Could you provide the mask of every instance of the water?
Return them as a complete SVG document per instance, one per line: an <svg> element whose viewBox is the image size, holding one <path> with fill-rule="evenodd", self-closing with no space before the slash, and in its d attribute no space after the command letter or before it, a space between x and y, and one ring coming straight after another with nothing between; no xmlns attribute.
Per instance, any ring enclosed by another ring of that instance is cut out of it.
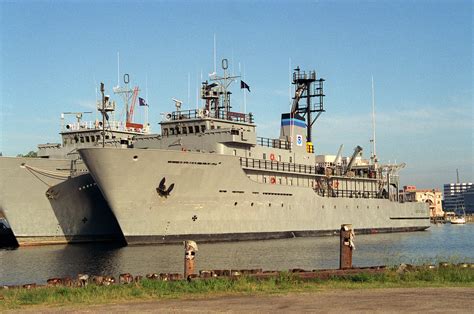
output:
<svg viewBox="0 0 474 314"><path fill-rule="evenodd" d="M74 277L79 273L117 276L121 273L129 272L136 276L154 272L183 272L183 264L184 250L182 245L165 245L120 247L108 244L85 244L75 245L32 247L21 248L14 250L0 250L0 285L24 284L34 282L44 284L49 277ZM287 270L293 268L302 268L308 270L339 267L339 237L323 237L321 238L300 238L277 240L208 244L199 244L196 262L197 269L238 269L261 268L265 270ZM422 232L367 235L356 235L355 241L356 249L353 255L353 266L395 265L401 263L423 263L445 261L474 262L474 224L460 225L433 225L428 231Z"/></svg>

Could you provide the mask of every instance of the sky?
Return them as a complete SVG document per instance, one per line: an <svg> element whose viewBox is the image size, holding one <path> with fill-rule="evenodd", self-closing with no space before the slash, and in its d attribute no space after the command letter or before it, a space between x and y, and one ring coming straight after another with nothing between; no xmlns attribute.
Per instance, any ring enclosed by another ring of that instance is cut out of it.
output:
<svg viewBox="0 0 474 314"><path fill-rule="evenodd" d="M441 188L444 183L455 182L457 168L462 182L474 182L473 61L473 1L171 1L12 1L0 0L0 152L6 157L35 150L38 143L59 142L60 114L66 111L94 111L99 83L104 82L107 93L113 96L112 87L118 84L117 53L120 57L120 78L125 72L130 75L132 86L139 85L142 97L147 98L152 131L158 132L162 113L174 110L172 98L184 100L183 108L195 109L197 87L214 69L214 34L216 39L217 65L223 57L229 60L230 70L236 75L241 75L252 91L246 95L245 109L255 114L258 136L277 138L279 134L280 114L289 110L290 69L298 66L303 70L316 70L318 76L325 79L325 111L313 126L313 142L317 154L336 154L340 145L344 143L344 156L351 156L354 146L361 145L366 156L370 156L372 131L372 76L375 90L377 156L382 163L407 163L401 174L402 184L426 188ZM235 83L233 90L233 111L244 111L243 93ZM136 120L143 119L142 108L137 108ZM85 117L95 120L96 113Z"/></svg>

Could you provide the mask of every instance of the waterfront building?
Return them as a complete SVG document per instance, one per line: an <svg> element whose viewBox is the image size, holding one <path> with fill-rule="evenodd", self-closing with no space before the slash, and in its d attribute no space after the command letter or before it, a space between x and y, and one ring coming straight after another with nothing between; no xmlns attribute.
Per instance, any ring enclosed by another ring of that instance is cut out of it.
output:
<svg viewBox="0 0 474 314"><path fill-rule="evenodd" d="M472 186L466 190L463 195L464 199L464 203L465 209L466 214L469 214L474 215L474 186Z"/></svg>
<svg viewBox="0 0 474 314"><path fill-rule="evenodd" d="M444 184L444 209L447 211L462 212L462 207L468 212L465 202L464 194L468 191L468 200L473 186L473 183L470 182L468 183L454 183ZM471 206L470 211L472 214L474 211Z"/></svg>
<svg viewBox="0 0 474 314"><path fill-rule="evenodd" d="M442 203L442 194L440 190L436 189L417 189L416 186L403 186L402 196L405 202L421 202L429 204L430 213L430 217L440 217L444 216L444 213Z"/></svg>

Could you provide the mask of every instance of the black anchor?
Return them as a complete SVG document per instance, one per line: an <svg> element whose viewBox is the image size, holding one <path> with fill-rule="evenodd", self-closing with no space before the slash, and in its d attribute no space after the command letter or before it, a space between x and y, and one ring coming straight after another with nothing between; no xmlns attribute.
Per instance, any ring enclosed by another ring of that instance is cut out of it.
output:
<svg viewBox="0 0 474 314"><path fill-rule="evenodd" d="M171 184L167 190L165 183L165 177L163 177L159 184L159 185L156 189L156 190L160 196L165 197L166 197L170 194L174 187L174 183Z"/></svg>

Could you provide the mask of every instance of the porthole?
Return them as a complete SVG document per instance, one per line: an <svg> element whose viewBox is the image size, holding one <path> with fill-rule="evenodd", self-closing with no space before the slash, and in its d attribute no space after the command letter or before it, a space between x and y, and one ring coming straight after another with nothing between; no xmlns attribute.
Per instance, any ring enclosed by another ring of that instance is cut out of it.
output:
<svg viewBox="0 0 474 314"><path fill-rule="evenodd" d="M254 203L252 201L251 206L254 206Z"/></svg>
<svg viewBox="0 0 474 314"><path fill-rule="evenodd" d="M234 206L237 206L238 203L236 202L235 201Z"/></svg>
<svg viewBox="0 0 474 314"><path fill-rule="evenodd" d="M271 207L271 203L270 202L268 206Z"/></svg>
<svg viewBox="0 0 474 314"><path fill-rule="evenodd" d="M138 160L138 156L136 154L133 158L134 161L137 161Z"/></svg>

